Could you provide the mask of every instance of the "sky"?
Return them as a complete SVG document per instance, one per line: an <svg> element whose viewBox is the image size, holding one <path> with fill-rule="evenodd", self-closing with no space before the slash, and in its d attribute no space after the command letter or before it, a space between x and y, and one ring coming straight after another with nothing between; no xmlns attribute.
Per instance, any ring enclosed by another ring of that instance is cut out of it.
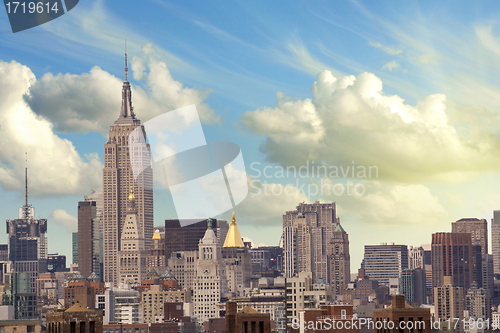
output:
<svg viewBox="0 0 500 333"><path fill-rule="evenodd" d="M254 245L279 245L283 215L302 202L335 202L342 226L349 233L352 273L359 269L365 244L393 243L414 246L430 243L432 232L451 232L451 222L464 217L484 218L490 223L494 210L500 209L500 3L493 1L472 2L464 1L341 1L220 1L216 2L143 0L139 3L83 0L70 12L46 24L13 34L6 13L0 10L0 214L0 220L15 219L24 200L25 151L28 155L30 203L35 207L37 218L48 218L49 253L65 254L71 263L71 233L77 231L77 202L102 184L103 153L109 129L120 113L126 39L134 112L143 123L163 113L196 104L206 142L230 142L239 146L246 168L249 194L234 210L242 237L250 238ZM155 188L155 227L177 216L166 190ZM231 210L213 217L230 220ZM0 243L7 243L7 235L0 232Z"/></svg>

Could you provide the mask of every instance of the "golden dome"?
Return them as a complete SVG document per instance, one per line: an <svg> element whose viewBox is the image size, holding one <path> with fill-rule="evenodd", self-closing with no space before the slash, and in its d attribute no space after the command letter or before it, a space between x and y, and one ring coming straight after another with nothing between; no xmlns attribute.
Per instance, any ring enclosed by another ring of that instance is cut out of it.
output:
<svg viewBox="0 0 500 333"><path fill-rule="evenodd" d="M133 188L131 185L130 192L128 199L130 201L135 200L135 197L133 193Z"/></svg>
<svg viewBox="0 0 500 333"><path fill-rule="evenodd" d="M228 230L226 238L223 247L244 247L244 246L241 235L240 234L237 226L234 211L231 220L231 224Z"/></svg>

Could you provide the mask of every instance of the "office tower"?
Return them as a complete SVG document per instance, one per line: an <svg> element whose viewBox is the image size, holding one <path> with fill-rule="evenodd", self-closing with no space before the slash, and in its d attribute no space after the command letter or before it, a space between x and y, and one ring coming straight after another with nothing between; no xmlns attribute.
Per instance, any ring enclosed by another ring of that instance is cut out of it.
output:
<svg viewBox="0 0 500 333"><path fill-rule="evenodd" d="M160 232L157 228L153 235L152 241L148 252L147 259L147 271L153 268L160 272L164 272L166 268L167 264L165 256L165 232Z"/></svg>
<svg viewBox="0 0 500 333"><path fill-rule="evenodd" d="M491 234L492 250L494 269L494 274L500 274L500 210L495 210L493 213L493 217L491 221Z"/></svg>
<svg viewBox="0 0 500 333"><path fill-rule="evenodd" d="M47 265L47 271L51 273L68 271L67 270L66 265L66 256L57 254L56 252L55 254L48 254Z"/></svg>
<svg viewBox="0 0 500 333"><path fill-rule="evenodd" d="M432 278L432 257L431 244L424 244L420 246L424 249L423 260L424 267L426 278L426 303L431 304L432 304L433 300L432 297L433 293Z"/></svg>
<svg viewBox="0 0 500 333"><path fill-rule="evenodd" d="M99 228L98 226L99 222L96 216L96 201L80 201L78 204L78 269L84 276L88 276L97 269L99 268L99 248L96 249L94 245L94 239L98 238Z"/></svg>
<svg viewBox="0 0 500 333"><path fill-rule="evenodd" d="M127 214L122 229L120 241L120 250L118 253L119 262L118 267L118 282L120 283L139 284L146 275L146 261L147 253L145 249L145 241L143 237L144 234L138 221L138 211L134 194L132 188L131 188L128 200L129 200Z"/></svg>
<svg viewBox="0 0 500 333"><path fill-rule="evenodd" d="M463 318L464 298L463 287L454 286L452 282L454 277L448 276L444 276L442 286L436 287L434 289L434 300L436 321L439 318L442 322L448 319L459 318Z"/></svg>
<svg viewBox="0 0 500 333"><path fill-rule="evenodd" d="M409 260L408 264L408 268L410 269L414 269L419 268L424 269L424 248L422 247L416 247L410 246L408 249L408 260Z"/></svg>
<svg viewBox="0 0 500 333"><path fill-rule="evenodd" d="M86 276L95 273L102 278L103 276L103 256L102 249L103 245L102 220L103 213L102 208L103 193L102 188L92 192L89 196L85 196L84 201L78 202L78 257L78 269Z"/></svg>
<svg viewBox="0 0 500 333"><path fill-rule="evenodd" d="M118 253L121 247L120 241L127 212L128 196L131 186L135 195L137 211L137 224L141 239L146 241L145 247L149 248L153 232L153 176L151 166L150 146L146 142L146 135L144 127L134 113L131 98L131 87L128 77L127 56L125 53L125 78L122 89L122 105L120 114L114 125L110 126L109 139L104 148L103 191L103 198L104 278L104 282L118 283ZM137 128L141 129L137 131L133 131Z"/></svg>
<svg viewBox="0 0 500 333"><path fill-rule="evenodd" d="M432 235L432 271L434 292L436 287L440 287L444 285L444 276L451 276L451 284L456 287L460 287L467 290L472 282L472 245L470 233L436 233Z"/></svg>
<svg viewBox="0 0 500 333"><path fill-rule="evenodd" d="M349 243L348 235L339 223L334 230L331 241L331 261L330 265L331 273L330 272L331 280L331 285L333 297L338 295L342 295L350 281L350 266Z"/></svg>
<svg viewBox="0 0 500 333"><path fill-rule="evenodd" d="M208 219L205 235L199 243L199 252L197 266L197 274L194 281L194 316L196 316L199 324L203 323L211 318L219 318L219 314L217 310L217 303L221 302L221 298L227 291L227 285L225 268L221 257L221 247L218 242L215 234L212 228L212 220Z"/></svg>
<svg viewBox="0 0 500 333"><path fill-rule="evenodd" d="M382 284L388 285L390 278L400 278L402 271L408 268L408 250L406 245L399 245L383 243L380 245L365 245L363 264L362 268L364 268L366 274L370 279L375 280Z"/></svg>
<svg viewBox="0 0 500 333"><path fill-rule="evenodd" d="M207 220L191 223L195 220L182 220L187 223L181 226L181 220L165 220L165 257L167 261L173 252L192 251L198 251L198 246L200 241L205 235L207 228ZM217 242L220 246L222 246L229 228L227 221L219 220L213 220L213 230L216 236Z"/></svg>
<svg viewBox="0 0 500 333"><path fill-rule="evenodd" d="M452 222L452 233L471 233L472 251L473 273L473 281L476 281L480 287L487 287L487 281L483 282L482 277L483 277L482 273L483 269L482 264L482 256L488 254L488 236L487 223L486 219L468 218L463 218L455 222Z"/></svg>
<svg viewBox="0 0 500 333"><path fill-rule="evenodd" d="M469 310L469 317L471 317L485 321L489 319L491 320L491 301L488 292L485 288L480 288L477 283L473 282L466 295L465 302L465 310Z"/></svg>
<svg viewBox="0 0 500 333"><path fill-rule="evenodd" d="M405 296L406 302L413 303L426 304L426 282L425 271L419 267L415 269L407 269L402 272L400 280L400 293Z"/></svg>
<svg viewBox="0 0 500 333"><path fill-rule="evenodd" d="M487 290L491 298L493 298L494 294L494 283L493 256L490 254L484 254L486 255L482 255L482 274L483 288Z"/></svg>
<svg viewBox="0 0 500 333"><path fill-rule="evenodd" d="M285 277L292 277L297 273L303 271L309 271L314 272L317 279L322 279L325 281L331 281L330 275L329 264L331 247L330 242L335 228L338 224L339 220L336 216L336 208L335 203L328 203L322 204L317 201L312 204L300 203L295 211L287 211L283 218L283 235L282 235L284 251L284 271Z"/></svg>
<svg viewBox="0 0 500 333"><path fill-rule="evenodd" d="M235 294L243 295L244 289L250 287L250 278L252 273L251 266L251 255L248 247L245 247L238 229L234 212L233 213L230 226L221 252L224 265L225 265L226 277L229 291Z"/></svg>
<svg viewBox="0 0 500 333"><path fill-rule="evenodd" d="M78 264L78 232L74 232L73 234L72 232L72 264Z"/></svg>
<svg viewBox="0 0 500 333"><path fill-rule="evenodd" d="M185 288L194 289L194 282L196 277L198 257L198 251L181 251L172 253L170 258L168 259L167 264L168 269L178 282Z"/></svg>
<svg viewBox="0 0 500 333"><path fill-rule="evenodd" d="M25 272L31 275L30 292L36 293L36 280L39 274L47 271L47 240L45 236L47 229L47 219L35 219L35 208L28 204L28 186L27 167L25 170L25 205L19 209L19 218L6 221L8 235L9 255L9 259L12 263L13 272L20 273Z"/></svg>

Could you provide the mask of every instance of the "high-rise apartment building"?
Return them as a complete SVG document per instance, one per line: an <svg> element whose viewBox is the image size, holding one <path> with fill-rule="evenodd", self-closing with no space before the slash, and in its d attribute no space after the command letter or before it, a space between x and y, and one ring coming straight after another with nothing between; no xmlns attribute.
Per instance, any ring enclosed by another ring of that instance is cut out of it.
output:
<svg viewBox="0 0 500 333"><path fill-rule="evenodd" d="M495 210L493 213L493 217L491 221L491 234L492 250L494 270L494 274L500 274L500 210Z"/></svg>
<svg viewBox="0 0 500 333"><path fill-rule="evenodd" d="M456 287L461 287L466 291L470 286L473 280L472 277L473 266L472 261L472 242L470 233L436 233L432 235L432 264L433 288L444 286L444 276L451 276L451 284Z"/></svg>
<svg viewBox="0 0 500 333"><path fill-rule="evenodd" d="M47 240L45 235L47 231L47 219L35 219L35 208L28 204L28 186L27 167L25 173L25 204L19 209L19 218L6 221L8 235L9 259L12 263L13 272L20 273L28 273L30 276L30 292L36 293L36 280L39 273L47 272L47 260L48 256L47 247Z"/></svg>
<svg viewBox="0 0 500 333"><path fill-rule="evenodd" d="M370 279L375 280L384 285L389 285L389 278L399 278L404 270L408 268L408 250L406 245L399 245L383 243L379 245L365 245L364 257L362 267L365 271L365 273Z"/></svg>
<svg viewBox="0 0 500 333"><path fill-rule="evenodd" d="M118 255L123 227L127 213L128 196L131 186L135 195L137 214L137 222L140 233L140 238L144 239L146 248L149 248L153 233L153 176L151 166L150 146L146 142L146 135L144 127L134 113L131 98L131 87L128 77L127 57L125 54L125 78L122 89L122 105L119 117L110 128L108 141L104 147L103 194L103 225L104 281L118 284ZM136 127L141 129L136 131Z"/></svg>
<svg viewBox="0 0 500 333"><path fill-rule="evenodd" d="M330 272L332 293L333 297L344 294L343 292L347 287L350 281L350 265L349 242L348 235L339 223L333 233L331 241L331 261L330 265L331 273Z"/></svg>
<svg viewBox="0 0 500 333"><path fill-rule="evenodd" d="M452 282L453 278L450 276L444 276L442 286L436 287L434 289L434 296L435 314L436 320L440 319L441 321L445 321L449 319L453 320L453 318L463 318L464 302L464 287L454 286Z"/></svg>
<svg viewBox="0 0 500 333"><path fill-rule="evenodd" d="M336 208L335 203L326 203L322 204L318 201L312 204L300 203L295 211L287 211L283 218L283 232L282 236L284 251L284 271L285 277L289 278L302 271L314 272L317 279L322 279L325 281L331 281L329 265L330 261L331 247L330 242L332 238L335 227L339 224L339 220L336 216Z"/></svg>

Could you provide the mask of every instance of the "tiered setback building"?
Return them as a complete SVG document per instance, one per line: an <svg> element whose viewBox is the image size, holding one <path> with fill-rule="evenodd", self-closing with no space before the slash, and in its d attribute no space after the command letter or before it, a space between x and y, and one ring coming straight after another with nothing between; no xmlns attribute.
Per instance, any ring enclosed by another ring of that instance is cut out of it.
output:
<svg viewBox="0 0 500 333"><path fill-rule="evenodd" d="M120 245L123 226L127 213L127 203L131 186L135 195L137 214L137 222L141 233L140 238L145 240L145 248L149 248L153 233L153 177L151 165L150 146L146 142L146 135L144 127L136 117L133 111L131 97L131 87L128 81L128 70L126 61L125 70L125 79L122 90L122 105L119 117L110 128L108 141L105 145L104 150L103 187L103 204L104 272L104 281L118 284L118 270L116 269L119 265L118 253L121 247ZM133 131L137 128L141 129L137 131Z"/></svg>
<svg viewBox="0 0 500 333"><path fill-rule="evenodd" d="M322 204L317 201L313 204L300 203L295 211L288 211L283 217L283 235L282 235L284 250L284 273L287 278L293 277L296 273L305 271L310 272L314 272L317 279L322 279L330 283L331 279L329 266L330 262L331 247L330 242L332 238L335 227L339 224L339 220L336 216L336 208L335 203L328 203Z"/></svg>

